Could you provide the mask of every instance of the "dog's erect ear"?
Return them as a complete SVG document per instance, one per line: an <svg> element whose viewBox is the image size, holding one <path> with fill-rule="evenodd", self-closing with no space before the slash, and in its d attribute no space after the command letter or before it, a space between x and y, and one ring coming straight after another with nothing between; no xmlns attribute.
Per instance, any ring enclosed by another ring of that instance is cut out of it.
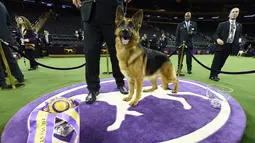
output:
<svg viewBox="0 0 255 143"><path fill-rule="evenodd" d="M124 12L122 8L123 7L118 6L116 10L116 13L115 22L117 26L118 24L124 17Z"/></svg>
<svg viewBox="0 0 255 143"><path fill-rule="evenodd" d="M141 8L140 10L136 12L134 16L132 17L133 21L139 30L140 27L141 28L143 20L143 11Z"/></svg>

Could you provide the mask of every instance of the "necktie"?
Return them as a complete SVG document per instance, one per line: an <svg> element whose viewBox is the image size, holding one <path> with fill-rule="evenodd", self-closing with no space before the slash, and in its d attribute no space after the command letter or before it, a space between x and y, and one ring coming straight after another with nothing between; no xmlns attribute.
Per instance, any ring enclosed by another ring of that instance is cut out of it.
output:
<svg viewBox="0 0 255 143"><path fill-rule="evenodd" d="M187 30L189 33L189 22L188 20L186 24Z"/></svg>
<svg viewBox="0 0 255 143"><path fill-rule="evenodd" d="M234 37L234 35L235 25L233 21L231 24L231 41L233 41Z"/></svg>
<svg viewBox="0 0 255 143"><path fill-rule="evenodd" d="M235 26L234 22L231 22L230 27L230 35L228 41L228 43L232 43L234 39L234 31L236 27Z"/></svg>

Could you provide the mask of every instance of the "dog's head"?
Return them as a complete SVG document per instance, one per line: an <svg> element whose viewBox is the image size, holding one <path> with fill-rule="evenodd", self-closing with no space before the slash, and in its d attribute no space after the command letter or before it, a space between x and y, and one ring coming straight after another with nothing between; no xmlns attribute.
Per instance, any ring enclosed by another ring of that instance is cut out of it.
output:
<svg viewBox="0 0 255 143"><path fill-rule="evenodd" d="M124 16L124 14L123 10L119 5L116 10L116 16L115 20L116 28L115 33L117 37L120 40L121 44L126 45L133 45L139 43L139 29L141 28L143 20L143 10L140 10L136 12L132 18L128 18Z"/></svg>

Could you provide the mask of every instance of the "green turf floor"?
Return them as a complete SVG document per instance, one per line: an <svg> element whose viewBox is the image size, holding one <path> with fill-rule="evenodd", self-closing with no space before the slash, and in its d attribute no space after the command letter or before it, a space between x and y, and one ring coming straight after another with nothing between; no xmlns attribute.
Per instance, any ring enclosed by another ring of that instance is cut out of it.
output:
<svg viewBox="0 0 255 143"><path fill-rule="evenodd" d="M20 89L9 91L0 91L0 132L2 133L4 127L10 118L20 109L30 102L46 94L61 88L75 84L80 83L85 81L85 68L75 70L67 71L59 71L48 69L41 67L35 71L27 71L28 67L29 66L25 66L22 59L19 64L25 76L25 82L26 86ZM239 102L245 111L247 118L247 126L242 142L245 143L251 143L255 142L255 114L254 110L255 106L255 74L245 75L220 75L220 82L215 82L208 79L209 71L205 69L199 65L193 60L193 75L186 75L184 78L195 80L208 84L213 83L222 84L230 87L234 89L232 96ZM255 69L255 58L248 58L244 57L240 58L233 57L229 57L223 69L225 71L243 71L248 70ZM47 58L39 59L38 61L45 64L58 67L68 67L77 66L83 64L85 60L81 57L82 58ZM210 67L213 56L204 55L200 55L195 57L199 58L198 59L208 66ZM101 63L101 73L106 71L106 62L105 58L102 58ZM175 55L170 59L175 63L177 63L177 56ZM107 75L100 74L101 78L108 78L113 76ZM187 72L186 71L186 65L185 67L183 71ZM177 64L175 64L176 68Z"/></svg>

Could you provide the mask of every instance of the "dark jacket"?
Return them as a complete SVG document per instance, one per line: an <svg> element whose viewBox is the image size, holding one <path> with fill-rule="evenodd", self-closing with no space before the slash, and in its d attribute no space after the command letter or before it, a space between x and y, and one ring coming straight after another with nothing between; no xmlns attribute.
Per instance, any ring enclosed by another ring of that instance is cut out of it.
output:
<svg viewBox="0 0 255 143"><path fill-rule="evenodd" d="M153 37L150 41L150 49L157 50L158 50L158 43L157 45L158 41L156 37Z"/></svg>
<svg viewBox="0 0 255 143"><path fill-rule="evenodd" d="M92 19L101 23L106 24L114 24L116 11L117 6L119 5L123 7L123 0L85 0L83 1L82 2L82 6L80 9L81 13L82 21L87 22L88 22Z"/></svg>
<svg viewBox="0 0 255 143"><path fill-rule="evenodd" d="M141 45L144 47L149 48L149 42L148 38L143 39L141 41Z"/></svg>
<svg viewBox="0 0 255 143"><path fill-rule="evenodd" d="M27 43L31 44L35 44L35 46L37 41L36 36L33 30L29 29L28 30L24 30L23 34L24 38L25 39L29 39L29 42Z"/></svg>
<svg viewBox="0 0 255 143"><path fill-rule="evenodd" d="M217 50L223 49L218 45L216 41L219 38L224 41L224 45L225 44L227 40L229 35L230 23L229 21L227 21L223 22L219 23L219 24L215 33L213 36L213 40L216 42L216 46ZM242 25L240 23L236 22L236 28L234 40L232 44L233 47L237 47L239 43L239 38L241 37L242 31Z"/></svg>
<svg viewBox="0 0 255 143"><path fill-rule="evenodd" d="M166 48L166 47L168 43L166 36L165 38L162 38L161 36L160 43L160 47L162 47Z"/></svg>
<svg viewBox="0 0 255 143"><path fill-rule="evenodd" d="M167 46L168 42L166 36L165 38L161 37L160 42L160 51L164 52L164 50Z"/></svg>
<svg viewBox="0 0 255 143"><path fill-rule="evenodd" d="M13 44L14 42L14 41L13 37L12 37L10 32L8 28L8 26L12 25L10 23L9 15L7 11L5 6L0 2L0 39L4 39L2 40L9 42Z"/></svg>
<svg viewBox="0 0 255 143"><path fill-rule="evenodd" d="M176 30L176 46L180 46L184 40L187 43L191 44L192 42L192 40L193 36L197 34L197 26L196 22L192 21L190 21L190 24L189 31L193 32L192 33L192 35L189 35L187 29L185 21L184 21L180 23L179 23Z"/></svg>

